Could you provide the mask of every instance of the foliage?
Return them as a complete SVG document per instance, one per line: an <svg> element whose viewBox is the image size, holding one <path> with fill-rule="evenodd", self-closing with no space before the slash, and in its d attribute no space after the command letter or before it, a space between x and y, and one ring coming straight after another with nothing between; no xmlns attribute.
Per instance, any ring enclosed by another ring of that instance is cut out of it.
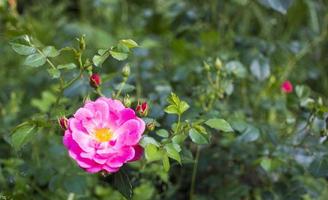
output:
<svg viewBox="0 0 328 200"><path fill-rule="evenodd" d="M0 0L0 66L0 123L0 196L17 199L143 199L325 199L328 195L327 169L328 97L327 37L328 25L327 2L322 0L238 0L226 1L122 0L70 1L38 0L28 1ZM91 175L81 170L69 158L62 142L62 132L57 122L58 117L71 115L88 99L94 99L102 95L117 98L134 108L142 101L148 102L150 109L148 116L143 118L148 128L140 144L144 147L144 158L128 165L118 173L111 175ZM101 87L96 89L89 86L89 76L93 73L99 73L102 79ZM294 84L294 92L287 94L282 92L280 86L287 79Z"/></svg>

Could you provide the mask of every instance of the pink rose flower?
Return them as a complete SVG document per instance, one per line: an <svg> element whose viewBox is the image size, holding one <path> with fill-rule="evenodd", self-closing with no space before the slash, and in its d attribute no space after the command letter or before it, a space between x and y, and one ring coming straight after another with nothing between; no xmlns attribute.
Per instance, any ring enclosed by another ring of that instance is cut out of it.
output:
<svg viewBox="0 0 328 200"><path fill-rule="evenodd" d="M283 82L281 86L281 90L285 93L289 93L293 92L293 86L290 81L286 80L288 81Z"/></svg>
<svg viewBox="0 0 328 200"><path fill-rule="evenodd" d="M143 151L142 147L138 145L139 142L145 129L145 125L144 121L136 116L134 110L125 107L120 101L111 99L109 98L101 97L94 101L89 101L81 108L77 110L73 117L70 118L68 122L68 128L65 132L63 139L64 144L68 150L69 156L75 160L81 168L90 173L96 173L100 171L106 171L110 173L117 172L125 163L135 161L141 158Z"/></svg>

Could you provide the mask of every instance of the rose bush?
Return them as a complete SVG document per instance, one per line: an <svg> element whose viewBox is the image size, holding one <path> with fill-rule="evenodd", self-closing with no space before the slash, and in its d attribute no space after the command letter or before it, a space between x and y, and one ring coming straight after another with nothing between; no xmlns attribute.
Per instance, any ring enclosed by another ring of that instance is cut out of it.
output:
<svg viewBox="0 0 328 200"><path fill-rule="evenodd" d="M30 1L0 0L0 90L0 196L15 199L131 199L139 200L162 199L326 199L328 194L327 107L328 75L326 46L328 25L327 5L325 1L303 0L257 0L209 1L139 0L135 1L99 0L94 1L34 0Z"/></svg>

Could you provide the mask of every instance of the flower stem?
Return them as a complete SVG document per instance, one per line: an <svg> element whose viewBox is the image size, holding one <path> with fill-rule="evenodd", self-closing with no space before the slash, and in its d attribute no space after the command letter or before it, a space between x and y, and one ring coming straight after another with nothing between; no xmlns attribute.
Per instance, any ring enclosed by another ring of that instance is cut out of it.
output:
<svg viewBox="0 0 328 200"><path fill-rule="evenodd" d="M194 200L194 194L195 184L197 172L198 165L200 153L200 146L197 146L197 148L195 160L193 168L192 177L190 191L190 200Z"/></svg>

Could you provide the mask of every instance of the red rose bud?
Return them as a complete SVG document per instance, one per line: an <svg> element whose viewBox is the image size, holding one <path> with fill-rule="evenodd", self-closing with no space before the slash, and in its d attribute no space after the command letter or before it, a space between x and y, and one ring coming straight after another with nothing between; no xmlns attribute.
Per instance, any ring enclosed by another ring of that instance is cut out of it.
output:
<svg viewBox="0 0 328 200"><path fill-rule="evenodd" d="M139 115L144 117L147 116L149 110L149 106L148 106L147 102L143 102L142 104L138 104L136 108L136 111Z"/></svg>
<svg viewBox="0 0 328 200"><path fill-rule="evenodd" d="M68 119L64 116L60 118L58 118L58 122L62 129L65 130L68 128Z"/></svg>
<svg viewBox="0 0 328 200"><path fill-rule="evenodd" d="M293 92L293 86L290 81L286 80L288 81L283 82L281 86L281 88L282 92L286 93L290 93Z"/></svg>
<svg viewBox="0 0 328 200"><path fill-rule="evenodd" d="M97 88L99 87L101 83L101 79L99 75L95 73L91 75L89 79L89 82L92 87Z"/></svg>

